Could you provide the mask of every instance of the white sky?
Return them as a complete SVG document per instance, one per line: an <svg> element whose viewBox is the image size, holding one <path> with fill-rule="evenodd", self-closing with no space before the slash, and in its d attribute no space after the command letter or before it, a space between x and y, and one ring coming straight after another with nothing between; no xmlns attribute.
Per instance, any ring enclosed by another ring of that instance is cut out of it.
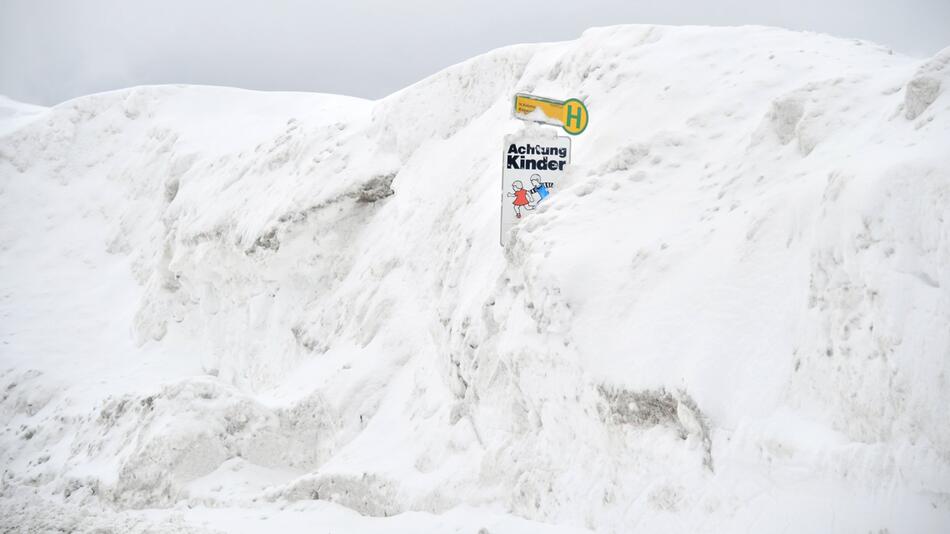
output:
<svg viewBox="0 0 950 534"><path fill-rule="evenodd" d="M291 0L161 0L0 0L0 93L21 101L50 105L79 95L141 84L192 83L235 86L255 89L316 91L379 98L447 66L496 47L517 43L574 39L587 27L629 23L733 25L764 24L870 40L922 58L950 45L950 0L655 0L575 0L484 0L480 2L408 0L338 0L334 2Z"/></svg>

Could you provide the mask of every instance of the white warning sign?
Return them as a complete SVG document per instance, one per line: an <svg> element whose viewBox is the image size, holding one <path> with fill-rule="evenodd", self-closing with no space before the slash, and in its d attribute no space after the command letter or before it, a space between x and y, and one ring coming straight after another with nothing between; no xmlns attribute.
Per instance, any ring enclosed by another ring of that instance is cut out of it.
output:
<svg viewBox="0 0 950 534"><path fill-rule="evenodd" d="M571 138L565 137L526 137L514 135L505 137L503 164L501 220L501 230L500 241L503 247L507 242L510 230L514 225L528 216L557 191L566 166L570 163Z"/></svg>

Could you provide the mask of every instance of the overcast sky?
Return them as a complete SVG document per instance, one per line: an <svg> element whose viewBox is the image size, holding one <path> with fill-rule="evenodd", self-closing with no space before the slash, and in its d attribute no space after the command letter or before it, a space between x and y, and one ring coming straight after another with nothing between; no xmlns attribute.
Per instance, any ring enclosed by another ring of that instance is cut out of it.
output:
<svg viewBox="0 0 950 534"><path fill-rule="evenodd" d="M440 69L480 53L508 44L574 39L587 27L631 23L734 25L765 24L871 40L907 54L924 57L950 45L950 0L685 0L681 1L605 0L484 0L479 2L407 0L339 0L334 2L291 0L164 0L160 1L86 0L0 0L0 93L21 101L50 105L79 95L141 84L186 83L225 85L256 89L315 91L379 98Z"/></svg>

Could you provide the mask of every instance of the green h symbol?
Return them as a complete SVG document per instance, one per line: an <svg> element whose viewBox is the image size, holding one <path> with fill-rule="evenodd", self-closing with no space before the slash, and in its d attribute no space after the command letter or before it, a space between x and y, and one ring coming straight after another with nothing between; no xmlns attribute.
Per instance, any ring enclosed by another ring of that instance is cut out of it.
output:
<svg viewBox="0 0 950 534"><path fill-rule="evenodd" d="M580 106L568 104L567 109L567 114L565 122L566 126L570 127L572 122L576 123L575 124L575 128L580 128L582 123L582 109Z"/></svg>

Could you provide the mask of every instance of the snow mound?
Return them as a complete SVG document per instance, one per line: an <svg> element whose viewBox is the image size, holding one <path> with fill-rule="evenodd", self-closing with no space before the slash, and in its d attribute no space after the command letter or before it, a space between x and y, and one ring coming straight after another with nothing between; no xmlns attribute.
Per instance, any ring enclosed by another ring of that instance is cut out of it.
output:
<svg viewBox="0 0 950 534"><path fill-rule="evenodd" d="M619 532L849 531L944 532L950 528L950 383L950 193L948 49L922 62L867 43L761 27L726 28L628 26L592 29L573 42L503 48L454 66L381 100L189 86L141 87L83 97L17 120L0 111L0 453L5 461L0 499L3 528L145 531L304 531L319 517L327 529L360 531ZM518 91L586 101L591 127L573 141L573 167L551 202L516 226L505 249L497 245L500 146L506 133L551 134L510 118L511 96Z"/></svg>

